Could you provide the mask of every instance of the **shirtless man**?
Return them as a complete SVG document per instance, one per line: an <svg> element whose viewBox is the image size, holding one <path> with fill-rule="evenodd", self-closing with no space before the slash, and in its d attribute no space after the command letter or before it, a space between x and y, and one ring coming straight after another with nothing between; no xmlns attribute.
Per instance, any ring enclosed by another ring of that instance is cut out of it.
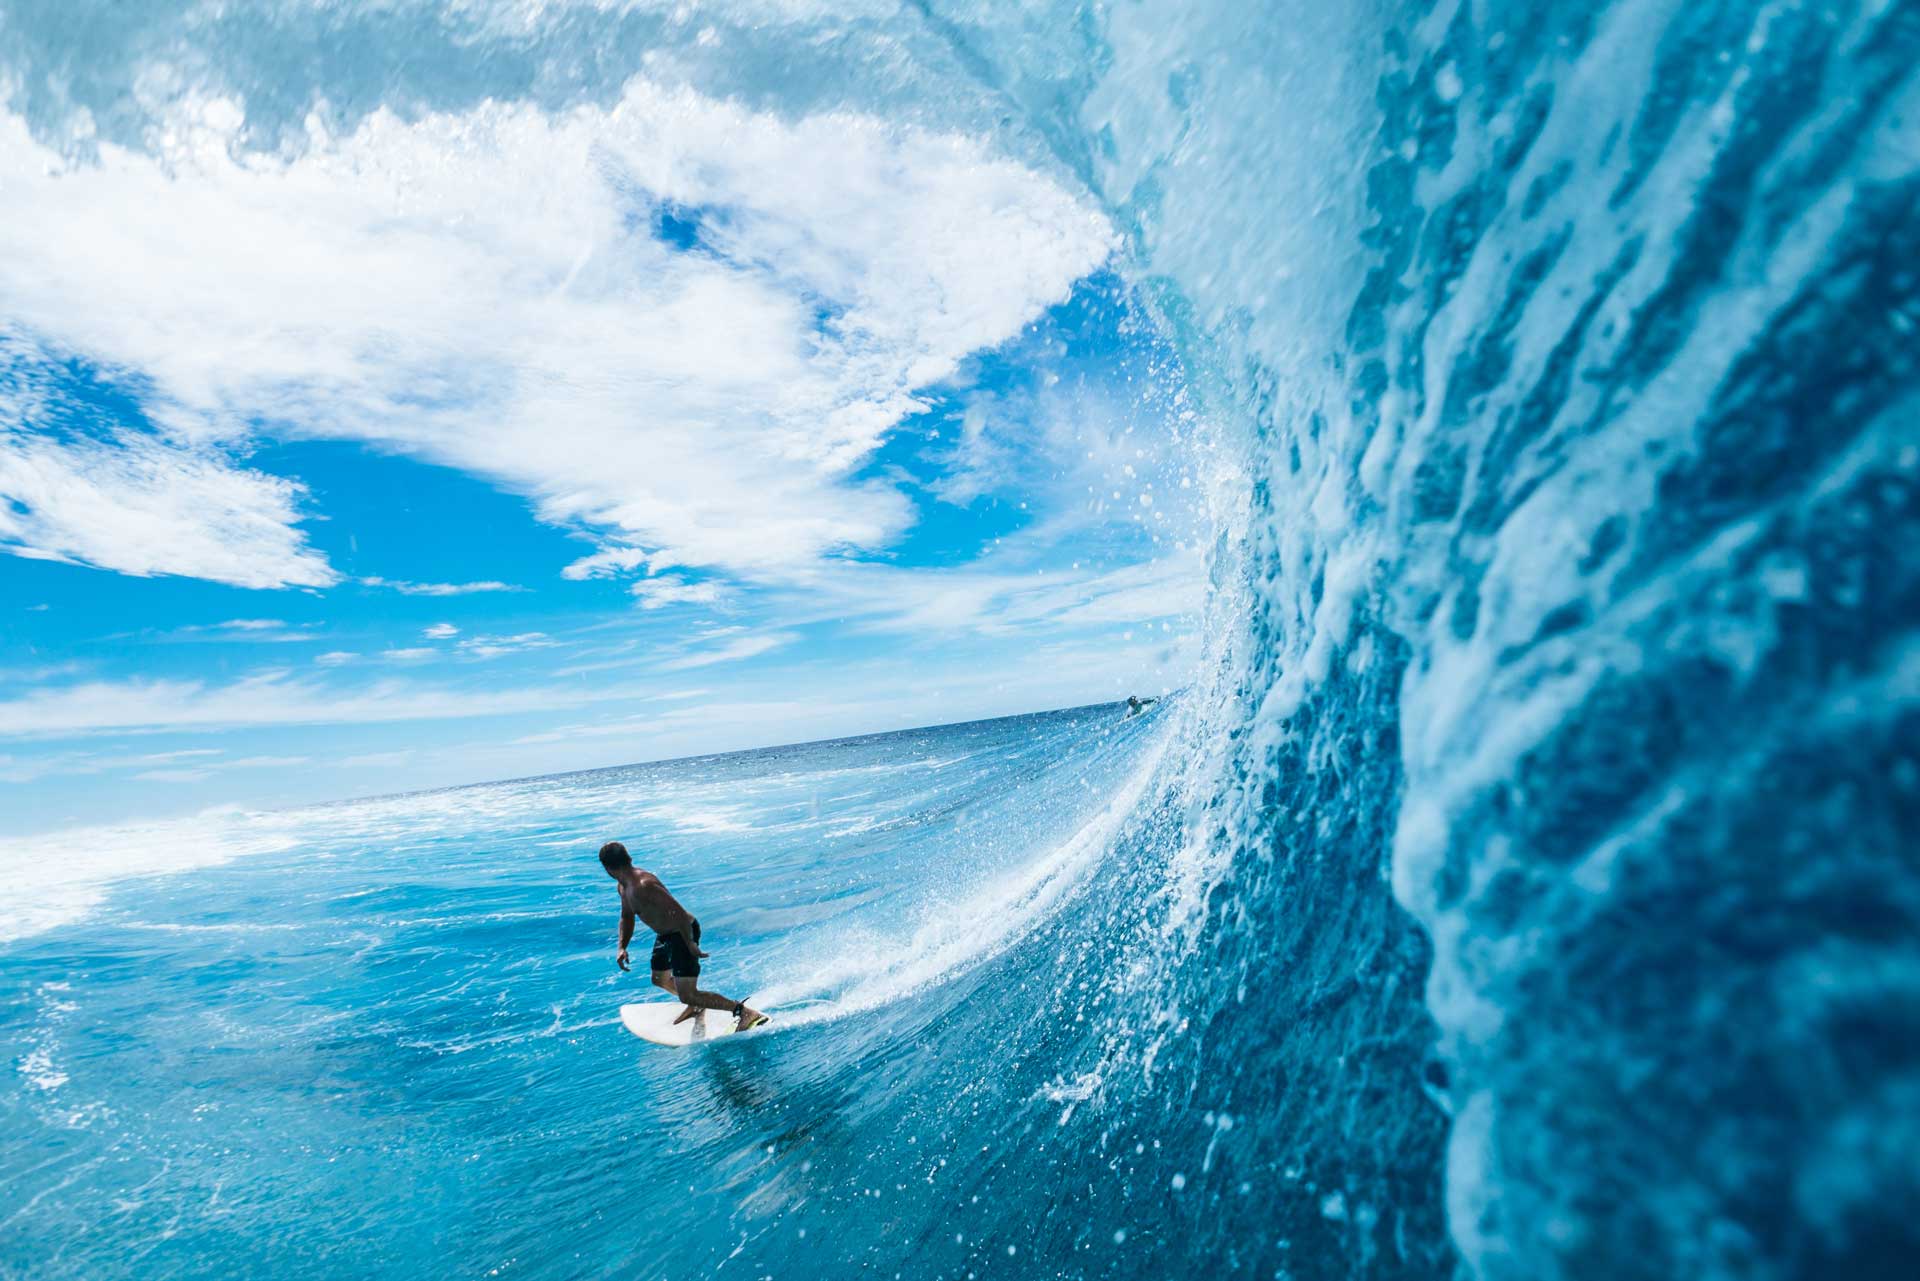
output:
<svg viewBox="0 0 1920 1281"><path fill-rule="evenodd" d="M698 989L699 959L709 955L699 949L700 924L676 901L656 875L635 867L624 844L609 841L598 853L603 867L616 882L622 903L617 964L622 971L630 971L628 947L634 933L636 917L656 934L651 959L652 984L677 996L687 1007L675 1023L696 1015L702 1009L727 1009L738 1021L738 1030L745 1031L769 1021L770 1017L728 997Z"/></svg>

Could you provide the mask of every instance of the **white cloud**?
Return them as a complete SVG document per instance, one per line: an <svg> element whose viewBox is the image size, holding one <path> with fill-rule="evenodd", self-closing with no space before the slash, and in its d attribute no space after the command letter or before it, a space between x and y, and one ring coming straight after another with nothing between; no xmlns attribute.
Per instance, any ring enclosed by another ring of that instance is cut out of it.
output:
<svg viewBox="0 0 1920 1281"><path fill-rule="evenodd" d="M442 597L481 593L522 592L525 588L495 580L487 580L463 583L437 583L387 579L370 575L357 580L362 585L393 590L406 595Z"/></svg>
<svg viewBox="0 0 1920 1281"><path fill-rule="evenodd" d="M173 766L177 763L221 756L224 752L215 747L129 755L121 753L65 752L22 758L0 754L0 783L30 783L49 776L93 775L124 770L141 770L137 777L147 777L155 767Z"/></svg>
<svg viewBox="0 0 1920 1281"><path fill-rule="evenodd" d="M997 410L996 398L983 394L973 399L961 416L956 439L944 454L946 473L931 484L932 492L942 500L960 506L968 505L977 498L1011 482L1017 474L1018 456L994 433L988 431L989 419Z"/></svg>
<svg viewBox="0 0 1920 1281"><path fill-rule="evenodd" d="M77 660L68 659L60 661L8 667L0 667L0 685L33 683L37 684L59 677L77 675L88 670L88 665Z"/></svg>
<svg viewBox="0 0 1920 1281"><path fill-rule="evenodd" d="M1011 595L1006 620L1015 623L1043 619L1062 627L1094 627L1177 617L1196 617L1202 608L1207 583L1204 562L1196 547L1178 554L1109 571L1058 587Z"/></svg>
<svg viewBox="0 0 1920 1281"><path fill-rule="evenodd" d="M11 439L5 481L28 508L0 532L15 549L139 573L192 573L249 586L328 585L336 576L294 529L296 486L232 466L213 447L268 421L277 435L353 439L461 469L531 498L543 519L595 530L604 548L569 569L572 575L682 565L749 575L780 573L844 549L881 547L911 520L903 494L851 476L891 426L970 352L1000 344L1106 257L1113 237L1099 214L1050 180L989 153L981 144L841 113L792 121L636 80L614 106L547 115L530 106L489 104L464 115L372 116L351 137L328 138L316 122L309 152L294 159L236 154L239 112L226 102L184 102L155 159L103 144L98 164L66 168L12 117L0 117L0 169L11 176L0 226L0 287L12 319L54 347L148 380L147 410L170 434L81 447ZM701 225L702 252L681 254L644 231L653 202L722 212ZM132 507L145 523L98 517Z"/></svg>
<svg viewBox="0 0 1920 1281"><path fill-rule="evenodd" d="M688 713L681 710L653 710L606 719L562 725L552 729L520 736L512 740L513 745L533 745L635 735L664 723L672 723L687 717ZM651 704L673 704L708 696L715 691L705 688L690 688L646 694L635 701Z"/></svg>
<svg viewBox="0 0 1920 1281"><path fill-rule="evenodd" d="M242 618L211 624L183 626L161 635L160 639L170 641L259 644L312 642L322 638L316 631L294 629L281 620Z"/></svg>
<svg viewBox="0 0 1920 1281"><path fill-rule="evenodd" d="M654 664L655 670L668 671L690 670L719 664L740 661L766 653L790 643L798 638L796 633L771 633L760 635L740 636L718 647Z"/></svg>
<svg viewBox="0 0 1920 1281"><path fill-rule="evenodd" d="M0 740L67 737L106 732L173 731L271 725L376 724L539 712L622 698L620 691L572 686L539 687L494 691L465 691L389 680L346 691L274 670L224 685L164 680L96 681L31 692L19 698L0 700Z"/></svg>
<svg viewBox="0 0 1920 1281"><path fill-rule="evenodd" d="M718 584L710 581L689 582L680 576L670 574L638 581L631 588L642 610L653 610L677 604L714 604L722 599L723 594Z"/></svg>
<svg viewBox="0 0 1920 1281"><path fill-rule="evenodd" d="M1153 621L1198 614L1206 588L1204 561L1197 547L1190 545L1163 556L1109 570L1078 567L1035 571L996 567L992 560L956 569L910 569L867 563L826 566L797 580L797 593L781 596L785 621L793 624L828 619L844 620L859 630L935 636L969 631L987 635Z"/></svg>
<svg viewBox="0 0 1920 1281"><path fill-rule="evenodd" d="M516 745L532 745L575 741L583 739L630 736L652 727L656 719L655 714L643 713L604 721L560 726L555 729L521 736L511 741Z"/></svg>
<svg viewBox="0 0 1920 1281"><path fill-rule="evenodd" d="M315 657L314 662L322 666L338 666L353 662L360 656L356 653L348 651L329 651Z"/></svg>
<svg viewBox="0 0 1920 1281"><path fill-rule="evenodd" d="M621 740L620 758L638 760L864 733L1123 698L1129 693L1163 695L1188 674L1196 657L1191 637L1138 641L1103 637L1084 641L1067 640L1026 649L1020 661L929 670L918 661L894 660L798 687L785 681L735 683L735 697L635 714L601 717L522 736L506 746L521 753L535 746L579 744L606 760L605 741Z"/></svg>
<svg viewBox="0 0 1920 1281"><path fill-rule="evenodd" d="M423 629L423 636L433 639L445 639L458 635L460 629L448 623L443 622L435 624Z"/></svg>
<svg viewBox="0 0 1920 1281"><path fill-rule="evenodd" d="M440 651L430 647L405 647L382 650L381 658L397 662L416 662L423 661L436 657Z"/></svg>
<svg viewBox="0 0 1920 1281"><path fill-rule="evenodd" d="M127 434L109 442L85 438L61 441L27 433L32 421L14 420L0 397L0 549L24 557L80 564L136 576L182 575L251 588L331 585L339 577L294 526L303 489L293 482L231 465L221 452ZM0 216L0 243L13 221ZM12 161L0 150L0 168ZM0 264L0 283L9 274Z"/></svg>
<svg viewBox="0 0 1920 1281"><path fill-rule="evenodd" d="M196 782L215 777L227 771L247 769L281 769L310 764L313 758L303 755L263 755L220 761L209 761L196 766L158 768L137 773L132 776L140 781L179 783ZM182 757L198 755L219 755L215 752L204 753L185 752L174 754Z"/></svg>
<svg viewBox="0 0 1920 1281"><path fill-rule="evenodd" d="M576 581L602 577L610 577L649 566L652 556L642 549L630 547L614 547L605 549L572 562L562 570L562 578Z"/></svg>
<svg viewBox="0 0 1920 1281"><path fill-rule="evenodd" d="M560 643L537 631L507 636L476 636L461 642L458 647L461 652L480 658L490 658L531 649L552 648Z"/></svg>

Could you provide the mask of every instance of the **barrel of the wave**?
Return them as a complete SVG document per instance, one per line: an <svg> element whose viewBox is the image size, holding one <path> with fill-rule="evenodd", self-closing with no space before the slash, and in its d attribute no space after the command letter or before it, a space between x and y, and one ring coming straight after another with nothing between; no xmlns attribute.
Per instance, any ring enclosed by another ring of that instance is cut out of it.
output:
<svg viewBox="0 0 1920 1281"><path fill-rule="evenodd" d="M1352 210L1346 254L1365 271L1335 325L1275 324L1267 290L1286 273L1285 237L1250 236L1230 178L1205 183L1207 157L1258 154L1268 120L1224 109L1259 91L1221 70L1183 82L1180 145L1140 143L1155 184L1148 263L1179 284L1233 371L1253 484L1237 697L1251 708L1219 793L1227 834L1298 875L1385 815L1394 889L1435 949L1426 995L1443 1059L1448 1227L1470 1270L1484 1278L1900 1275L1920 1249L1920 1063L1912 1012L1920 1007L1919 694L1910 659L1920 632L1920 458L1911 427L1920 381L1911 332L1920 322L1920 152L1912 144L1920 37L1910 6L1657 2L1572 7L1500 3L1408 13L1354 52L1371 90L1348 104L1368 133L1355 188L1325 190L1324 223ZM1315 984L1336 1002L1421 972L1356 957ZM1243 905L1258 874L1242 859L1217 893ZM1149 84L1157 47L1114 69L1115 80ZM1328 917L1365 895L1358 884L1313 902ZM1293 974L1316 963L1278 927ZM1413 1080L1418 1057L1382 1079Z"/></svg>

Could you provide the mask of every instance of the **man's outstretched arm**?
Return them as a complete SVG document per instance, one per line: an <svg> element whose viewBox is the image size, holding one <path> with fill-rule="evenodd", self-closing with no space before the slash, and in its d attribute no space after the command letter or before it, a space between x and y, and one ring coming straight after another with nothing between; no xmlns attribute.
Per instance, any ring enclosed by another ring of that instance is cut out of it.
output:
<svg viewBox="0 0 1920 1281"><path fill-rule="evenodd" d="M622 908L619 936L619 948L616 959L617 966L623 971L630 971L628 948L635 930L635 917L633 913Z"/></svg>

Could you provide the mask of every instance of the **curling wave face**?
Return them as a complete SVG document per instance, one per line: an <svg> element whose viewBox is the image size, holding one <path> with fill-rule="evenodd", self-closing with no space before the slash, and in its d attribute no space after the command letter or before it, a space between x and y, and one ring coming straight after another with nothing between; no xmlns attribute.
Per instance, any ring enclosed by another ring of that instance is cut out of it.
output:
<svg viewBox="0 0 1920 1281"><path fill-rule="evenodd" d="M1239 734L1207 796L1225 842L1207 922L1223 938L1326 908L1287 883L1321 858L1384 871L1435 947L1426 1003L1441 1035L1433 1091L1453 1116L1445 1171L1448 1227L1468 1267L1489 1278L1895 1275L1913 1253L1920 1080L1915 649L1920 571L1904 551L1920 528L1914 325L1919 318L1920 16L1910 4L1410 5L1268 26L1225 6L1157 41L1116 15L1111 65L1079 107L1116 125L1085 171L1128 219L1147 271L1160 270L1194 348L1210 351L1252 478L1238 557L1246 602L1211 715Z"/></svg>

